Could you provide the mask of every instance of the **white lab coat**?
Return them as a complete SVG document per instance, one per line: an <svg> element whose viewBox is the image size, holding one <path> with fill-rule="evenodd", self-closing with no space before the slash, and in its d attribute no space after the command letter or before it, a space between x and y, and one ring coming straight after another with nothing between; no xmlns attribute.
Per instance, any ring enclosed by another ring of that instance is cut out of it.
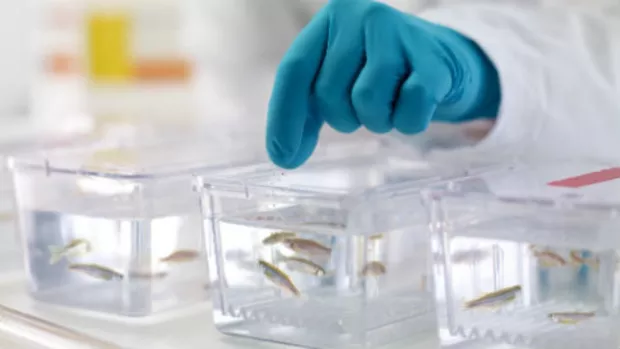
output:
<svg viewBox="0 0 620 349"><path fill-rule="evenodd" d="M580 157L595 157L620 159L620 61L620 14L618 8L606 3L600 3L598 7L573 6L523 7L484 5L439 8L422 14L425 18L451 27L475 39L491 58L499 72L503 95L499 118L491 132L475 149L491 151L511 147L512 153L528 157L544 156L573 158Z"/></svg>
<svg viewBox="0 0 620 349"><path fill-rule="evenodd" d="M497 67L500 76L503 94L500 115L488 135L466 151L483 151L503 157L508 155L570 157L578 156L620 158L620 12L612 0L541 0L545 5L527 6L535 1L519 1L519 6L512 6L509 1L468 1L442 0L443 4L430 9L420 10L428 2L387 0L385 2L407 11L416 11L422 17L456 29L472 38L485 50ZM228 115L231 120L242 119L246 122L253 121L255 130L262 129L274 71L281 56L305 22L325 2L318 0L234 0L220 1L202 1L207 27L202 41L205 83L205 106L211 115ZM432 130L422 137L393 136L415 143L434 134Z"/></svg>

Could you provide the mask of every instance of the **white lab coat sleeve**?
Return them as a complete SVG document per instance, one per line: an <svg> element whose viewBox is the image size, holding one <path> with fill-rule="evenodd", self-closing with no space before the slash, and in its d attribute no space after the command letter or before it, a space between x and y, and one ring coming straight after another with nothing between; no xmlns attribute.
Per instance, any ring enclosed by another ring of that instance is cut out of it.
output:
<svg viewBox="0 0 620 349"><path fill-rule="evenodd" d="M474 40L488 55L498 70L502 95L500 114L494 127L486 138L474 147L480 150L495 152L508 149L516 156L535 156L570 157L581 156L609 158L620 158L620 64L620 16L612 11L602 11L564 7L536 7L485 4L470 4L466 6L448 6L426 11L420 14L422 18L453 28Z"/></svg>

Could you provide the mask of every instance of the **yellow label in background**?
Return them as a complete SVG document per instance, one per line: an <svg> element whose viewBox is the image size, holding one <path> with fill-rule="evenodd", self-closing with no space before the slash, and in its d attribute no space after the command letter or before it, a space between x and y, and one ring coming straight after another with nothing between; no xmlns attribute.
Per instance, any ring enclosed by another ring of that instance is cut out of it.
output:
<svg viewBox="0 0 620 349"><path fill-rule="evenodd" d="M130 80L132 68L131 65L130 40L131 20L129 14L104 12L100 13L94 12L88 15L87 24L89 68L89 74L92 81L97 82L124 82Z"/></svg>

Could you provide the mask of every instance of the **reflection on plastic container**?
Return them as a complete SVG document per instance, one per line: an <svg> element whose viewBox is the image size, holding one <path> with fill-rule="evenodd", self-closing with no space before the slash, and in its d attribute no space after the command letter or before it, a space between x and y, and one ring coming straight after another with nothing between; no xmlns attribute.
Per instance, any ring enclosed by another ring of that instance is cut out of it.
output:
<svg viewBox="0 0 620 349"><path fill-rule="evenodd" d="M316 348L367 347L388 344L436 330L436 319L428 277L430 272L428 258L429 241L426 216L418 195L420 186L461 172L398 156L377 146L357 144L347 151L335 151L334 155L316 154L310 163L295 171L284 171L265 165L235 169L231 174L204 178L203 208L207 217L207 224L211 278L216 281L213 298L215 324L223 333Z"/></svg>
<svg viewBox="0 0 620 349"><path fill-rule="evenodd" d="M19 247L19 238L16 228L16 218L14 200L14 189L10 171L7 166L7 160L10 156L30 152L37 150L47 150L60 148L85 143L87 139L87 135L79 134L70 135L50 134L41 134L30 130L25 134L19 135L13 139L0 142L0 280L7 278L11 278L23 272L22 267L22 258L21 251Z"/></svg>
<svg viewBox="0 0 620 349"><path fill-rule="evenodd" d="M61 349L83 348L85 347L95 349L120 349L120 347L109 342L91 337L69 328L33 316L13 309L5 306L0 305L0 315L2 319L0 326L3 332L9 333L31 344L44 344L51 349Z"/></svg>
<svg viewBox="0 0 620 349"><path fill-rule="evenodd" d="M192 174L213 171L230 162L250 155L228 150L222 144L217 153L205 151L211 143L174 139L167 141L116 148L85 147L42 154L29 154L15 158L12 162L20 225L32 295L41 301L100 312L130 316L144 316L201 302L207 298L208 279L201 216L197 198L192 187Z"/></svg>
<svg viewBox="0 0 620 349"><path fill-rule="evenodd" d="M434 228L435 274L441 313L444 344L474 340L484 340L519 348L617 348L619 344L617 329L620 306L617 250L620 246L618 213L620 190L620 169L608 170L609 164L573 162L521 165L462 180L455 181L428 196Z"/></svg>

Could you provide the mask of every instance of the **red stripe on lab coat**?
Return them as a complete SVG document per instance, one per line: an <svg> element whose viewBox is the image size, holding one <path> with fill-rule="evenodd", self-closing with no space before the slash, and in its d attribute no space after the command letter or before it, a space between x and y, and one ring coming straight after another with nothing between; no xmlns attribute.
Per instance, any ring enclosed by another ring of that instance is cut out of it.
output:
<svg viewBox="0 0 620 349"><path fill-rule="evenodd" d="M547 185L558 187L575 188L579 188L591 185L609 181L614 180L620 178L620 167L617 167L599 171L585 174L556 181L552 181Z"/></svg>

